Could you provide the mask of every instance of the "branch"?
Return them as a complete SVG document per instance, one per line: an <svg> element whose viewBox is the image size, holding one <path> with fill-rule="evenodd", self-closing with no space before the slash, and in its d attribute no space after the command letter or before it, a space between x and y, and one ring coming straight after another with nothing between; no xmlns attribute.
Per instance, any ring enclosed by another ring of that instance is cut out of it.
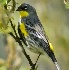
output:
<svg viewBox="0 0 70 70"><path fill-rule="evenodd" d="M41 54L40 52L36 61L35 64L36 65Z"/></svg>
<svg viewBox="0 0 70 70"><path fill-rule="evenodd" d="M14 38L17 43L18 41L18 43L22 49L22 51L29 62L30 65L32 69L33 70L35 69L35 64L33 64L33 63L30 58L30 57L26 52L22 44L22 43L15 30L15 26L14 28L12 21L11 24L16 36L12 35L14 34L10 32L9 34Z"/></svg>
<svg viewBox="0 0 70 70"><path fill-rule="evenodd" d="M23 46L22 42L23 42L27 45L23 36L23 35L18 32L19 33L19 37L15 29L15 25L13 25L11 18L9 16L9 12L7 8L7 5L4 6L4 7L6 11L5 11L9 19L10 24L11 22L11 27L13 28L15 35L11 32L9 34L14 38L17 43L18 41L18 43L22 49L22 51L25 56L29 62L29 63L31 67L31 69L29 70L35 70L36 68L35 67L38 60L41 54L40 53L37 59L35 64L31 61L30 57L26 52ZM11 0L13 1L13 8L14 6L14 4L15 0ZM23 38L21 42L21 36ZM14 9L14 10L15 10L16 9Z"/></svg>

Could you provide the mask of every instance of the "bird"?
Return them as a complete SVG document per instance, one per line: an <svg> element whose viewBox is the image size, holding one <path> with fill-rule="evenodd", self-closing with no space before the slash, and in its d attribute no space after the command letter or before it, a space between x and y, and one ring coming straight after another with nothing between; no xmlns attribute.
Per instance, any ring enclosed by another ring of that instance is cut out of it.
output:
<svg viewBox="0 0 70 70"><path fill-rule="evenodd" d="M52 45L48 38L48 36L47 36L42 24L41 23L38 16L35 8L29 4L25 3L22 4L18 7L16 11L19 11L20 17L18 23L18 30L21 40L23 40L23 42L29 50L33 52L38 54L41 53L41 55L48 55L51 59L55 65L57 69L58 70L60 70L60 67L54 54L53 46Z"/></svg>

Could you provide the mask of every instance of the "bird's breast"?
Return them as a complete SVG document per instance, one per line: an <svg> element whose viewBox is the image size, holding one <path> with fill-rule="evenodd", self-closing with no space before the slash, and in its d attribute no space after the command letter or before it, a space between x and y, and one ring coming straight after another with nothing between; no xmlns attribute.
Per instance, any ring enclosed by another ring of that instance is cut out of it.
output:
<svg viewBox="0 0 70 70"><path fill-rule="evenodd" d="M28 32L26 30L24 23L21 23L20 25L20 29L22 33L23 33L25 37L28 36Z"/></svg>

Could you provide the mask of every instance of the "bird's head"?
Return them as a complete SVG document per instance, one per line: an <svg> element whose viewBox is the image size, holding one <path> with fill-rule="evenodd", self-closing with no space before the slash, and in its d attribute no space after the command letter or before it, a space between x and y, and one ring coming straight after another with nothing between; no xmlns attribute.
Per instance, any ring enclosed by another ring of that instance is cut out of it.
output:
<svg viewBox="0 0 70 70"><path fill-rule="evenodd" d="M30 5L25 3L22 4L18 7L16 11L19 11L20 12L20 16L23 17L27 17L29 14L34 13L36 12L34 8Z"/></svg>

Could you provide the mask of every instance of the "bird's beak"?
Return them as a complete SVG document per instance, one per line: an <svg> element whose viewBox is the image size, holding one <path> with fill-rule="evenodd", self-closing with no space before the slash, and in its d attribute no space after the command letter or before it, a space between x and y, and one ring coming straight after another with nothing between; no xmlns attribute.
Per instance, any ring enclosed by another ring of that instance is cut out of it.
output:
<svg viewBox="0 0 70 70"><path fill-rule="evenodd" d="M17 11L21 11L22 10L21 7L19 7L15 10Z"/></svg>
<svg viewBox="0 0 70 70"><path fill-rule="evenodd" d="M17 11L19 11L18 7L16 10Z"/></svg>

